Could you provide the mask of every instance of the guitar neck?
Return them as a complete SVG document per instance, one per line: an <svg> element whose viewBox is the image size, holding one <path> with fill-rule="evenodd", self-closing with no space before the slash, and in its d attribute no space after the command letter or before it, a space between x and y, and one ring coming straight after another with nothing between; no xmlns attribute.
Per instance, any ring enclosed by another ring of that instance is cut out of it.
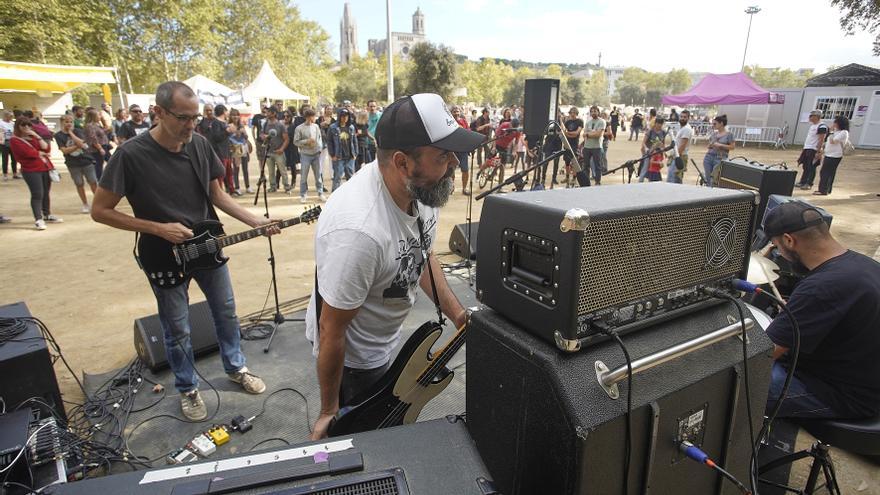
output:
<svg viewBox="0 0 880 495"><path fill-rule="evenodd" d="M468 327L468 324L465 324L446 345L442 350L435 354L430 366L423 372L418 381L423 384L427 384L445 367L460 348L464 345Z"/></svg>
<svg viewBox="0 0 880 495"><path fill-rule="evenodd" d="M265 234L266 230L273 226L277 226L280 230L300 223L302 218L296 217L260 227L230 235L218 238L217 241L221 248L225 247L257 237Z"/></svg>

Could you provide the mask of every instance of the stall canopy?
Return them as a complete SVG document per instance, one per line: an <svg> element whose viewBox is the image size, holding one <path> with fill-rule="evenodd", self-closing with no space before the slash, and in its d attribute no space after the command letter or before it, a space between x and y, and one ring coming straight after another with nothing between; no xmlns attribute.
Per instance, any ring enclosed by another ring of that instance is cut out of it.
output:
<svg viewBox="0 0 880 495"><path fill-rule="evenodd" d="M301 94L291 89L282 82L275 74L269 65L265 60L258 74L250 85L244 88L243 93L246 101L256 100L264 98L282 100L309 100L309 97Z"/></svg>
<svg viewBox="0 0 880 495"><path fill-rule="evenodd" d="M709 74L687 91L682 94L662 96L663 105L700 105L773 104L784 103L784 96L764 89L758 85L745 74L741 72L732 74Z"/></svg>
<svg viewBox="0 0 880 495"><path fill-rule="evenodd" d="M0 61L0 91L13 91L46 93L53 92L67 92L81 85L89 83L100 84L116 84L115 69L111 67L69 66L36 64L4 61Z"/></svg>
<svg viewBox="0 0 880 495"><path fill-rule="evenodd" d="M200 103L215 105L219 104L230 105L241 105L245 102L240 91L237 91L202 75L196 75L184 81L198 96Z"/></svg>

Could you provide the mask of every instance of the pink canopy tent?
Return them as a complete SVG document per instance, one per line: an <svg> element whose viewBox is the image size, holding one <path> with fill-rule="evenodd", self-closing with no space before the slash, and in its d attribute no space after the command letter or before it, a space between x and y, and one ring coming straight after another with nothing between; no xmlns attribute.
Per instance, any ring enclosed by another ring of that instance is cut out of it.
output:
<svg viewBox="0 0 880 495"><path fill-rule="evenodd" d="M709 74L687 91L682 94L662 96L663 105L695 105L748 104L775 104L784 103L784 95L771 92L760 87L743 72L731 74Z"/></svg>

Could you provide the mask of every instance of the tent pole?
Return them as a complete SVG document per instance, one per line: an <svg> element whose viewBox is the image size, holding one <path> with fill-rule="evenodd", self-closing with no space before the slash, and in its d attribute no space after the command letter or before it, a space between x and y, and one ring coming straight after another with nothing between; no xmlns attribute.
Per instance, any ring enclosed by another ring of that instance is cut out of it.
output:
<svg viewBox="0 0 880 495"><path fill-rule="evenodd" d="M394 100L393 62L392 32L391 29L391 0L386 0L386 21L387 31L386 46L387 68L387 101L390 105Z"/></svg>
<svg viewBox="0 0 880 495"><path fill-rule="evenodd" d="M117 89L119 93L120 97L120 101L121 107L127 109L128 106L126 100L125 93L123 92L121 83L119 75L118 67L114 65L114 74L116 81L117 85Z"/></svg>

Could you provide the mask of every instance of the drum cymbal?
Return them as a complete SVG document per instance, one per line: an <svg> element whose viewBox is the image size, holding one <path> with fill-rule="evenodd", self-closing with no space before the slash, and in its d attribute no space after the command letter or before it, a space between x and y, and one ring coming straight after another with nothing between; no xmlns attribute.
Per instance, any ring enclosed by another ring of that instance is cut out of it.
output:
<svg viewBox="0 0 880 495"><path fill-rule="evenodd" d="M747 280L752 283L760 285L774 281L780 278L778 272L780 268L777 264L762 255L758 252L752 252L750 258Z"/></svg>

